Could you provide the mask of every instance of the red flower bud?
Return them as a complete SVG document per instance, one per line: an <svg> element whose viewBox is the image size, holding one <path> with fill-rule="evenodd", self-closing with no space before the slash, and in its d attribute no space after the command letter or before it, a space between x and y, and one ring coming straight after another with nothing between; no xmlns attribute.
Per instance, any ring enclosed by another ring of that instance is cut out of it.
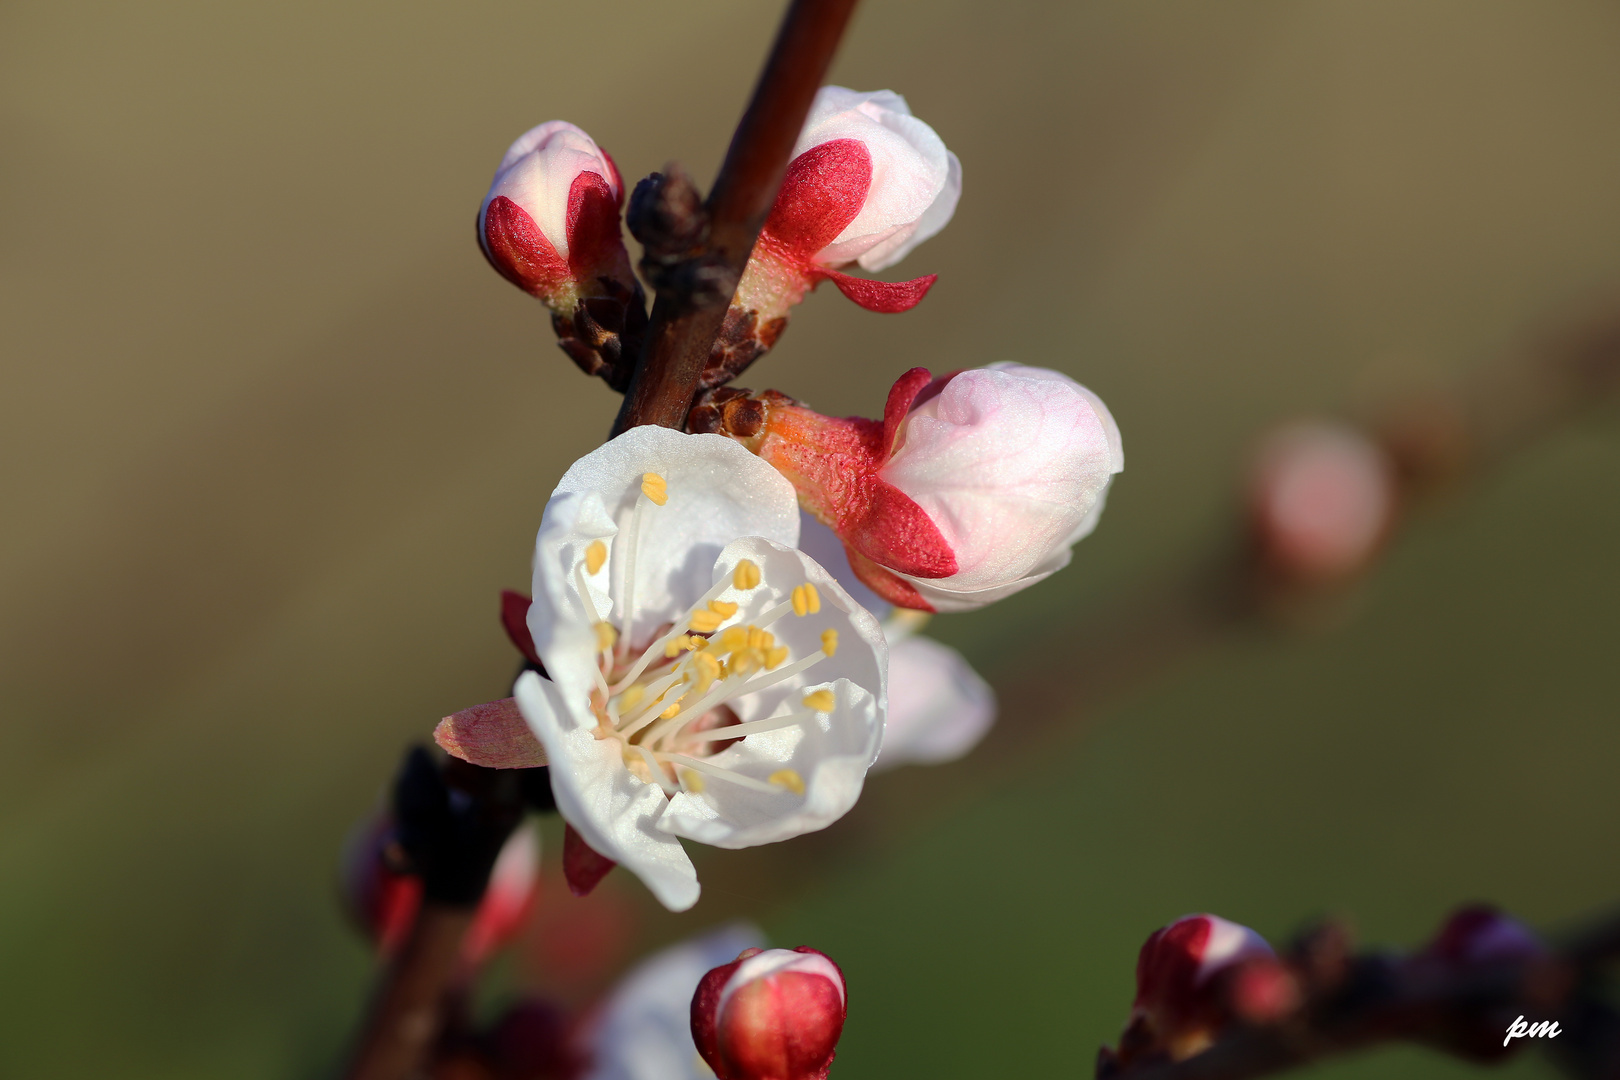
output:
<svg viewBox="0 0 1620 1080"><path fill-rule="evenodd" d="M1211 914L1185 916L1151 935L1139 954L1137 969L1137 993L1130 1020L1137 1040L1181 1060L1210 1046L1231 1009L1220 993L1224 982L1215 977L1239 965L1246 969L1261 962L1269 975L1276 964L1271 946L1255 931ZM1292 1007L1295 993L1291 983L1264 977L1250 986L1238 979L1239 1000L1256 1015L1247 1018L1257 1021L1271 1019Z"/></svg>
<svg viewBox="0 0 1620 1080"><path fill-rule="evenodd" d="M1488 905L1471 905L1455 910L1421 955L1428 959L1454 964L1487 964L1521 960L1536 960L1547 956L1546 948L1534 932L1520 922Z"/></svg>
<svg viewBox="0 0 1620 1080"><path fill-rule="evenodd" d="M700 1054L720 1080L825 1080L846 1018L845 983L840 969L831 959L816 950L802 946L795 949L745 949L734 962L713 969L702 979L692 1000L691 1021L693 1039Z"/></svg>

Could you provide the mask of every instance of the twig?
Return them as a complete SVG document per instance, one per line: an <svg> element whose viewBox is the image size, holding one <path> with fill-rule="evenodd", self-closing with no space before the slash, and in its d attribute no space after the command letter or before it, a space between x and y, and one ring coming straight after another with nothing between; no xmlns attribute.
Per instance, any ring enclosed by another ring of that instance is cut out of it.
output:
<svg viewBox="0 0 1620 1080"><path fill-rule="evenodd" d="M682 428L737 283L779 189L793 147L854 8L857 0L793 0L780 28L768 60L731 143L705 207L708 221L707 241L688 259L703 266L709 288L701 288L698 274L672 275L671 286L660 286L643 349L613 430L617 433L642 424Z"/></svg>
<svg viewBox="0 0 1620 1080"><path fill-rule="evenodd" d="M383 976L346 1080L396 1080L412 1075L439 1034L443 1016L443 1000L459 962L462 941L471 922L474 908L424 902L404 943Z"/></svg>

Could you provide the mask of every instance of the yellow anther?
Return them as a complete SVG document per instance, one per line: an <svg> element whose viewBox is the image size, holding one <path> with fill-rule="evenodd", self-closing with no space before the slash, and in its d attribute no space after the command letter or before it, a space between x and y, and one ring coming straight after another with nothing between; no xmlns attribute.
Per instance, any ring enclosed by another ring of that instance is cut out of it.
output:
<svg viewBox="0 0 1620 1080"><path fill-rule="evenodd" d="M805 791L805 785L801 775L794 769L783 769L772 773L768 778L769 782L776 785L787 789L797 795L803 795Z"/></svg>
<svg viewBox="0 0 1620 1080"><path fill-rule="evenodd" d="M665 644L664 650L665 659L672 659L689 647L690 637L686 635L681 635Z"/></svg>
<svg viewBox="0 0 1620 1080"><path fill-rule="evenodd" d="M718 678L724 666L714 654L707 652L694 654L693 663L694 667L700 671L707 673L711 678Z"/></svg>
<svg viewBox="0 0 1620 1080"><path fill-rule="evenodd" d="M708 604L708 609L724 618L729 618L733 616L737 613L738 607L737 603L717 600L711 600Z"/></svg>
<svg viewBox="0 0 1620 1080"><path fill-rule="evenodd" d="M688 635L687 639L690 643L688 647L693 651L701 651L707 648L711 642L709 638L696 635Z"/></svg>
<svg viewBox="0 0 1620 1080"><path fill-rule="evenodd" d="M713 633L724 619L718 613L707 610L700 610L693 613L690 620L691 628L700 633Z"/></svg>
<svg viewBox="0 0 1620 1080"><path fill-rule="evenodd" d="M817 712L825 713L830 712L836 707L836 697L830 689L822 689L807 695L803 700L803 705L807 708Z"/></svg>
<svg viewBox="0 0 1620 1080"><path fill-rule="evenodd" d="M768 648L764 651L765 665L766 670L771 670L778 666L787 659L790 651L786 646Z"/></svg>
<svg viewBox="0 0 1620 1080"><path fill-rule="evenodd" d="M618 700L619 711L621 715L634 709L645 697L645 688L638 684L626 689Z"/></svg>
<svg viewBox="0 0 1620 1080"><path fill-rule="evenodd" d="M591 542L586 549L585 558L587 573L594 576L601 570L608 556L607 546L599 539Z"/></svg>
<svg viewBox="0 0 1620 1080"><path fill-rule="evenodd" d="M762 666L764 662L764 655L758 649L744 649L734 655L729 665L731 669L732 674L740 676L746 675Z"/></svg>
<svg viewBox="0 0 1620 1080"><path fill-rule="evenodd" d="M612 649L617 639L617 632L611 624L604 621L596 623L594 627L599 651L605 651Z"/></svg>
<svg viewBox="0 0 1620 1080"><path fill-rule="evenodd" d="M700 774L692 769L682 770L681 776L686 790L694 794L701 794L706 786Z"/></svg>
<svg viewBox="0 0 1620 1080"><path fill-rule="evenodd" d="M660 719L670 719L676 716L680 711L682 698L676 698L672 704L660 714Z"/></svg>
<svg viewBox="0 0 1620 1080"><path fill-rule="evenodd" d="M641 486L641 491L650 501L659 506L667 504L667 483L661 475L649 472L643 475Z"/></svg>
<svg viewBox="0 0 1620 1080"><path fill-rule="evenodd" d="M726 653L735 652L748 647L748 632L741 626L731 626L721 633L718 640L719 650Z"/></svg>
<svg viewBox="0 0 1620 1080"><path fill-rule="evenodd" d="M793 610L796 615L802 616L819 612L821 606L820 602L819 593L814 584L807 582L794 588L790 597Z"/></svg>
<svg viewBox="0 0 1620 1080"><path fill-rule="evenodd" d="M753 649L758 649L762 650L766 647L765 640L767 632L756 626L751 625L747 629L747 647Z"/></svg>
<svg viewBox="0 0 1620 1080"><path fill-rule="evenodd" d="M738 563L734 570L733 577L733 583L735 588L741 591L751 590L759 585L761 580L761 572L759 566L750 560L744 559Z"/></svg>
<svg viewBox="0 0 1620 1080"><path fill-rule="evenodd" d="M820 637L822 650L827 657L831 658L836 654L839 638L837 629L830 628L823 631Z"/></svg>

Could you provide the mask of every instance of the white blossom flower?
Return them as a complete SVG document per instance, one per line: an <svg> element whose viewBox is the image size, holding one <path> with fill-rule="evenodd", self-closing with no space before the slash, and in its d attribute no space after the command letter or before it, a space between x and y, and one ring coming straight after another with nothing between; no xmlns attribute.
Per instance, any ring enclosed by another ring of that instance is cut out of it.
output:
<svg viewBox="0 0 1620 1080"><path fill-rule="evenodd" d="M630 431L580 459L563 477L547 506L537 540L529 629L548 678L527 672L517 683L515 700L546 753L559 810L590 848L634 871L669 909L685 910L699 897L695 871L677 836L731 849L773 842L825 827L852 807L880 744L886 701L886 648L879 624L825 570L797 549L798 519L791 487L775 471L725 438L646 427Z"/></svg>
<svg viewBox="0 0 1620 1080"><path fill-rule="evenodd" d="M582 1080L712 1080L713 1074L697 1052L691 1032L692 999L701 980L711 969L734 961L742 950L764 946L764 936L754 927L738 923L665 949L642 962L617 984L586 1036L589 1064Z"/></svg>

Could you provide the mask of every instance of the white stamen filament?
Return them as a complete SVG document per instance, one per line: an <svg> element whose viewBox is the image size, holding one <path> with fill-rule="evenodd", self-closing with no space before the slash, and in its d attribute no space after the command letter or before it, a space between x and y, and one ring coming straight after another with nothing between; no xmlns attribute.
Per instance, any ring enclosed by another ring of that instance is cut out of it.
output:
<svg viewBox="0 0 1620 1080"><path fill-rule="evenodd" d="M789 613L793 610L791 600L784 602L769 610L754 624L763 629L771 625Z"/></svg>
<svg viewBox="0 0 1620 1080"><path fill-rule="evenodd" d="M770 718L687 734L682 739L688 742L708 742L729 740L786 728L807 720L813 720L818 716L815 712L804 711L790 713Z"/></svg>
<svg viewBox="0 0 1620 1080"><path fill-rule="evenodd" d="M777 794L783 792L782 788L687 755L675 753L665 753L659 756L670 762L688 767L697 772L729 781L759 792Z"/></svg>
<svg viewBox="0 0 1620 1080"><path fill-rule="evenodd" d="M651 774L652 781L658 784L664 791L666 795L671 795L680 790L678 786L670 781L666 775L657 757L648 747L640 745L630 747L639 753L648 766Z"/></svg>
<svg viewBox="0 0 1620 1080"><path fill-rule="evenodd" d="M690 608L684 617L674 623L669 631L647 648L637 662L614 686L614 692L619 693L633 683L646 669L650 664L663 655L664 647L688 630L693 614L706 609L708 602L715 599L731 584L730 575L726 575Z"/></svg>
<svg viewBox="0 0 1620 1080"><path fill-rule="evenodd" d="M602 621L599 616L587 585L584 560L575 565L575 586L583 605L590 624L593 629ZM598 690L602 693L605 701L611 694L599 661L594 667L593 672ZM605 650L601 654L606 657L612 655Z"/></svg>
<svg viewBox="0 0 1620 1080"><path fill-rule="evenodd" d="M626 537L627 549L625 553L624 603L621 618L621 634L618 655L621 659L628 656L635 614L635 594L637 554L643 505L648 501L638 488Z"/></svg>

